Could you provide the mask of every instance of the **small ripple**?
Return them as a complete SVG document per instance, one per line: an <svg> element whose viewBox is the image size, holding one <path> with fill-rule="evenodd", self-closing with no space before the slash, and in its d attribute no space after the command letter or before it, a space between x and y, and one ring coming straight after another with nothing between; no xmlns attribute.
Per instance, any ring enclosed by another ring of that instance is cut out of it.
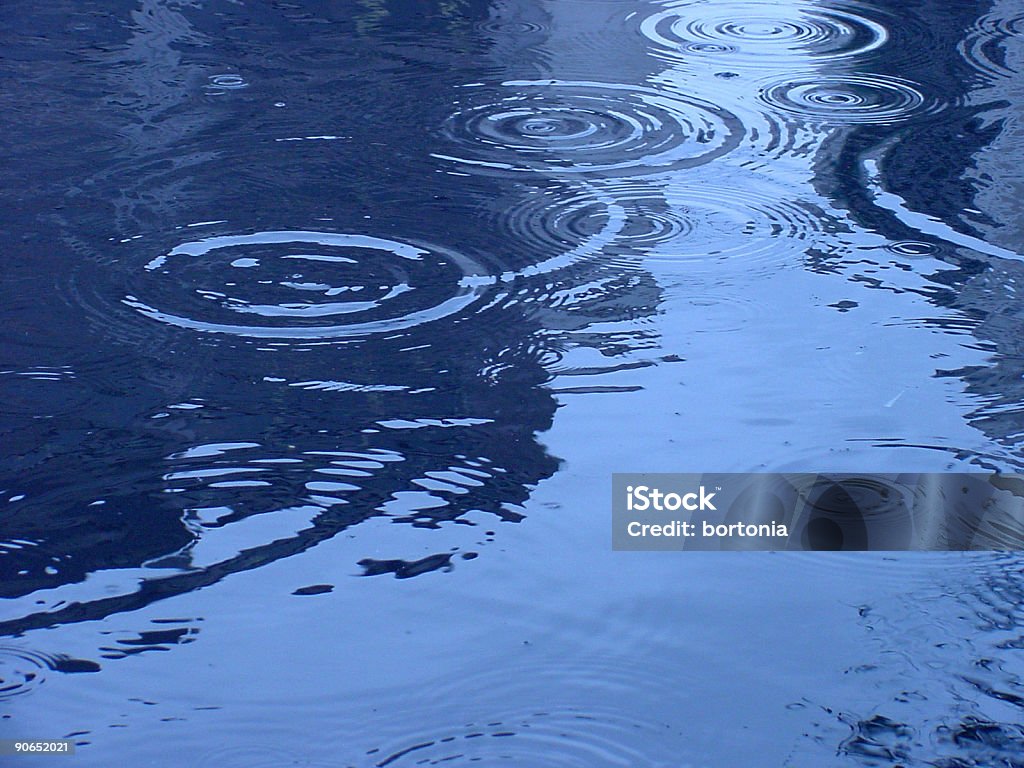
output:
<svg viewBox="0 0 1024 768"><path fill-rule="evenodd" d="M885 466L896 465L911 471L944 472L994 472L1021 473L1024 469L1024 463L1008 450L1002 452L987 446L980 440L968 445L938 437L929 440L883 435L875 437L851 437L842 442L809 443L801 447L786 442L780 445L779 453L749 470L761 472L800 472L819 471L856 473L867 467L883 472ZM867 366L878 366L877 357L856 352L852 355L841 344L824 350L815 361L817 374L825 389L857 379ZM883 407L900 391L894 387L877 394L877 405Z"/></svg>
<svg viewBox="0 0 1024 768"><path fill-rule="evenodd" d="M594 768L629 765L635 768L656 768L687 764L677 762L678 756L670 762L666 749L657 747L665 741L663 731L653 724L634 721L617 712L570 708L552 709L541 711L526 711L486 722L469 723L434 734L423 734L370 750L368 756L376 767L415 765L460 765L478 763L488 765L500 762L512 765L547 766L554 768ZM655 759L652 755L660 752L663 759Z"/></svg>
<svg viewBox="0 0 1024 768"><path fill-rule="evenodd" d="M882 477L868 476L854 476L840 479L818 475L804 478L794 485L802 512L791 528L803 549L817 551L865 550L874 551L900 550L910 548L925 536L919 527L928 522L917 519L913 489Z"/></svg>
<svg viewBox="0 0 1024 768"><path fill-rule="evenodd" d="M1024 37L1024 14L1010 17L1001 16L997 14L988 14L978 19L958 46L960 53L971 67L992 79L1012 78L1019 74L1019 70L1009 64L1006 54L1006 42L1011 39Z"/></svg>
<svg viewBox="0 0 1024 768"><path fill-rule="evenodd" d="M623 223L614 221L615 215L624 216L625 210L612 211L613 197L603 192L603 188L581 185L558 184L539 189L533 194L518 196L517 202L491 210L491 223L501 231L524 245L529 252L539 254L578 248L583 244L596 241L606 243L621 230Z"/></svg>
<svg viewBox="0 0 1024 768"><path fill-rule="evenodd" d="M7 647L0 647L0 701L4 701L31 691L43 682L47 666L44 660L38 654L24 649Z"/></svg>
<svg viewBox="0 0 1024 768"><path fill-rule="evenodd" d="M476 28L481 32L492 35L511 36L525 36L545 33L549 30L545 25L535 22L518 19L491 19L477 24Z"/></svg>
<svg viewBox="0 0 1024 768"><path fill-rule="evenodd" d="M936 581L951 576L970 579L991 555L990 553L932 552L864 552L816 551L812 552L779 552L774 555L789 572L806 579L841 578L847 583L874 583L898 590L933 585Z"/></svg>
<svg viewBox="0 0 1024 768"><path fill-rule="evenodd" d="M769 84L760 89L759 100L768 107L798 116L806 121L843 124L892 124L939 111L944 107L942 103L925 95L916 84L897 78L870 74L850 75L831 75L810 74L794 78L790 77Z"/></svg>
<svg viewBox="0 0 1024 768"><path fill-rule="evenodd" d="M0 381L4 386L4 397L0 405L0 413L38 418L49 418L81 409L87 398L85 390L78 380L78 375L69 365L39 366L0 370Z"/></svg>
<svg viewBox="0 0 1024 768"><path fill-rule="evenodd" d="M694 333L723 333L741 330L768 313L769 307L765 302L754 299L739 290L733 293L711 292L702 289L676 302L684 307L681 312L682 317L693 316L694 320L691 326Z"/></svg>
<svg viewBox="0 0 1024 768"><path fill-rule="evenodd" d="M29 693L44 682L47 672L52 671L69 674L95 672L101 669L99 665L89 660L73 658L62 654L48 654L23 648L8 646L0 646L0 702Z"/></svg>
<svg viewBox="0 0 1024 768"><path fill-rule="evenodd" d="M941 249L934 244L921 241L897 241L884 246L886 250L897 255L912 257L932 256L940 253Z"/></svg>
<svg viewBox="0 0 1024 768"><path fill-rule="evenodd" d="M767 2L729 2L712 4L696 0L663 4L663 8L644 18L639 23L639 32L653 44L655 56L685 63L694 57L706 57L714 63L734 67L755 67L759 69L789 60L806 62L810 59L823 62L863 55L883 46L890 36L886 26L860 13L859 6L851 4L834 4L827 9L808 2L783 5Z"/></svg>
<svg viewBox="0 0 1024 768"><path fill-rule="evenodd" d="M614 611L615 621L596 624L559 612L546 617L537 630L543 637L553 625L561 627L557 637L573 644L574 653L549 656L541 637L512 647L510 655L479 665L473 664L426 687L415 698L404 695L368 715L350 719L347 725L360 741L369 733L377 736L365 751L365 765L380 768L390 766L479 763L524 766L665 768L692 764L686 759L688 725L680 712L696 679L691 668L677 663L678 636L653 638ZM502 604L505 609L515 608L514 601ZM410 718L421 725L410 730Z"/></svg>
<svg viewBox="0 0 1024 768"><path fill-rule="evenodd" d="M869 475L850 473L792 473L773 485L769 495L794 513L789 521L789 538L785 548L807 551L858 551L862 552L1000 550L1019 549L1024 541L1024 528L1018 520L1021 505L1013 493L1020 493L1020 482L991 480L982 475L956 474L881 473ZM737 499L726 520L751 518L743 513L747 500ZM761 502L754 503L758 509L766 509Z"/></svg>
<svg viewBox="0 0 1024 768"><path fill-rule="evenodd" d="M213 95L221 95L228 91L235 90L240 90L249 87L249 83L241 76L237 74L221 74L209 76L209 83L204 87L208 94Z"/></svg>
<svg viewBox="0 0 1024 768"><path fill-rule="evenodd" d="M339 339L406 329L460 312L479 298L484 268L465 255L443 248L355 234L302 231L267 231L250 234L217 236L184 243L152 259L137 276L123 304L156 321L199 332L268 339Z"/></svg>
<svg viewBox="0 0 1024 768"><path fill-rule="evenodd" d="M611 175L644 174L703 165L739 146L744 130L739 118L708 101L647 87L579 81L543 80L539 81L507 81L498 88L472 88L442 129L443 137L453 144L457 154L434 154L437 158L453 162L460 167L490 173L529 173Z"/></svg>
<svg viewBox="0 0 1024 768"><path fill-rule="evenodd" d="M222 747L203 752L196 757L195 762L189 764L199 768L276 768L289 765L301 765L310 768L326 768L340 764L312 761L303 757L299 760L294 749L287 750L272 746L254 744L240 747Z"/></svg>

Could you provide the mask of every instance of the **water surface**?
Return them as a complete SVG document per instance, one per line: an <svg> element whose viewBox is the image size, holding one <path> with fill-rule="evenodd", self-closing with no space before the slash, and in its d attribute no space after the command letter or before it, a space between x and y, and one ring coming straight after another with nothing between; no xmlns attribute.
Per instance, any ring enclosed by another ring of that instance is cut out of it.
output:
<svg viewBox="0 0 1024 768"><path fill-rule="evenodd" d="M0 428L0 732L12 738L74 738L79 766L389 766L474 763L532 766L1018 766L1022 752L1021 559L1001 554L613 554L608 531L612 471L1019 471L1024 462L1020 317L1024 17L1018 3L559 0L268 2L154 0L36 4L10 0L0 33L3 273Z"/></svg>

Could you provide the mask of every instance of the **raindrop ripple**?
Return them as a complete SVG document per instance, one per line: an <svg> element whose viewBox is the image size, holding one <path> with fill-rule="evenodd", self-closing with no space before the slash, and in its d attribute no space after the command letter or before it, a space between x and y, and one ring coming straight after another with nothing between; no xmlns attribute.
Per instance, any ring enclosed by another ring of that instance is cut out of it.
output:
<svg viewBox="0 0 1024 768"><path fill-rule="evenodd" d="M784 5L768 2L729 2L712 4L698 0L669 3L640 21L639 33L653 44L655 56L682 63L690 63L694 57L706 57L716 64L728 62L730 67L764 67L780 60L825 61L863 55L884 45L890 37L886 26L859 13L859 7L851 4L833 4L827 9L808 2Z"/></svg>
<svg viewBox="0 0 1024 768"><path fill-rule="evenodd" d="M505 81L500 88L465 88L466 95L441 129L442 136L453 146L451 153L436 153L434 157L457 164L462 170L502 174L512 173L581 174L601 177L646 174L703 165L737 148L745 131L738 117L705 100L650 87L580 81Z"/></svg>
<svg viewBox="0 0 1024 768"><path fill-rule="evenodd" d="M405 329L452 315L476 301L485 285L491 282L483 266L467 256L445 248L355 234L311 231L266 231L249 234L215 236L184 243L148 262L122 302L148 318L189 330L253 338L307 340L349 338Z"/></svg>
<svg viewBox="0 0 1024 768"><path fill-rule="evenodd" d="M659 185L630 180L543 191L499 212L493 226L533 252L558 254L518 273L527 276L595 261L620 268L629 268L658 261L701 272L705 266L719 270L727 261L749 272L774 269L801 257L811 248L824 245L832 223L822 211L791 196L786 190L744 175L732 183L702 178L685 187Z"/></svg>
<svg viewBox="0 0 1024 768"><path fill-rule="evenodd" d="M915 84L903 79L871 74L831 75L807 74L770 82L761 89L758 99L769 108L791 114L811 122L846 124L892 124L935 112L942 108L941 103L926 96Z"/></svg>

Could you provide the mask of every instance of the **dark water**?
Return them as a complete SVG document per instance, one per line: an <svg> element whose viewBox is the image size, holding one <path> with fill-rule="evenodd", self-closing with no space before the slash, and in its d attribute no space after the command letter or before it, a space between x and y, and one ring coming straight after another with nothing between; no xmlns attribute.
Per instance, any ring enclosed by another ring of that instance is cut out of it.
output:
<svg viewBox="0 0 1024 768"><path fill-rule="evenodd" d="M1019 471L1024 464L1024 299L1017 292L1024 274L1024 9L1019 2L619 2L615 0L370 0L244 3L238 0L41 3L6 0L0 37L2 300L0 535L0 737L76 739L78 752L59 764L248 767L466 764L532 766L1024 766L1024 564L1017 555L685 555L612 553L607 536L612 471Z"/></svg>

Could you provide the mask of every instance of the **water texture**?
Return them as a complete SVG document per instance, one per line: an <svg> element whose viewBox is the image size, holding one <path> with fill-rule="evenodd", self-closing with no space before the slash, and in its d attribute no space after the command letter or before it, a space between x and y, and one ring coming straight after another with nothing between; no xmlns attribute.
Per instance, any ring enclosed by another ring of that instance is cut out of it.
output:
<svg viewBox="0 0 1024 768"><path fill-rule="evenodd" d="M1024 11L1015 0L791 0L358 0L248 3L237 0L124 0L40 3L9 0L0 11L0 236L0 738L73 739L78 766L401 766L447 764L659 768L686 766L1024 766L1024 561L1015 553L614 553L609 543L612 472L1018 472L1024 465L1024 304L1018 288L1024 278Z"/></svg>

